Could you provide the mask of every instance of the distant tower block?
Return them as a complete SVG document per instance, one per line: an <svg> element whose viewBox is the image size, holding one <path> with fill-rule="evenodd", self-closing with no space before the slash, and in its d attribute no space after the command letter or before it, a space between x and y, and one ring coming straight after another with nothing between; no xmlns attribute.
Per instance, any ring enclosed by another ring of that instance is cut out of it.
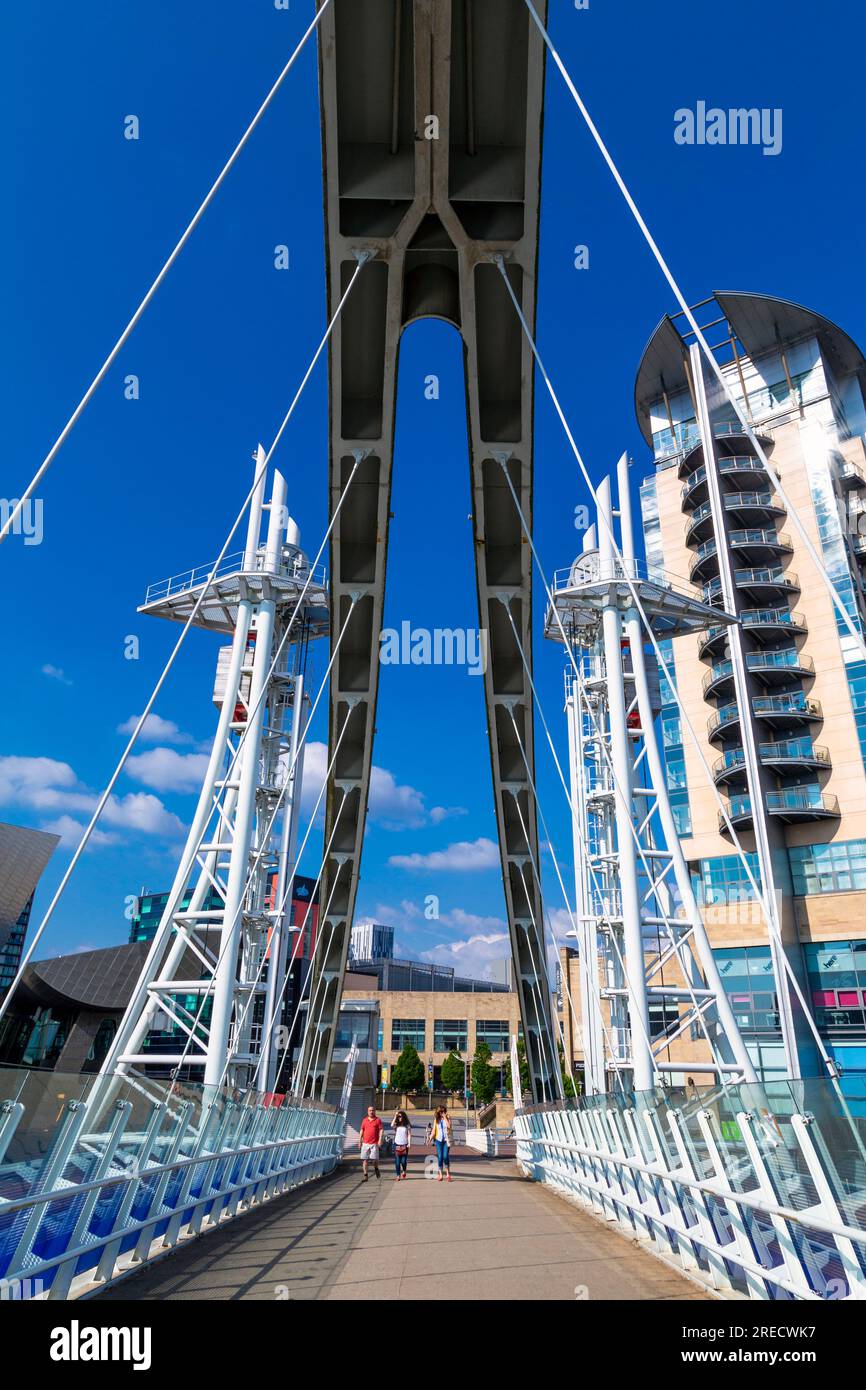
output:
<svg viewBox="0 0 866 1390"><path fill-rule="evenodd" d="M226 558L211 579L209 565L150 587L140 612L184 623L205 591L194 625L232 638L219 652L213 698L220 715L195 815L172 888L138 984L102 1069L103 1075L144 1065L174 1067L188 1043L184 1066L194 1078L216 1086L225 1073L231 1086L247 1087L254 1079L259 1090L272 1090L278 1067L278 1031L291 932L288 884L295 854L303 767L302 740L308 703L304 690L308 643L330 631L325 573L312 574L295 523L286 514L286 480L276 472L269 504L265 505L263 471L251 503L245 551ZM260 541L263 512L269 512L265 542ZM265 452L259 448L255 468L261 472ZM212 907L214 888L223 905ZM270 908L266 889L275 882Z"/></svg>
<svg viewBox="0 0 866 1390"><path fill-rule="evenodd" d="M554 606L546 613L546 636L573 647L577 673L569 660L566 672L582 1032L587 1093L602 1094L617 1071L628 1089L644 1090L675 1075L704 1074L701 1079L754 1080L754 1073L718 974L679 843L654 728L660 701L655 659L648 676L644 649L648 639L633 589L656 636L671 637L732 621L726 614L701 602L689 586L634 558L627 459L623 455L618 470L621 559L615 555L612 539L613 514L609 479L600 484L597 544L595 527L587 535L583 554L554 583Z"/></svg>

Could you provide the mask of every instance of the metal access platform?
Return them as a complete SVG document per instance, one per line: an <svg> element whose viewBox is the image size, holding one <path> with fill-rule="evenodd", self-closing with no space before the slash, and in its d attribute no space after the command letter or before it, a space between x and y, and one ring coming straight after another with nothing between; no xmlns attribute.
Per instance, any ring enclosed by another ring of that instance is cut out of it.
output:
<svg viewBox="0 0 866 1390"><path fill-rule="evenodd" d="M567 633L569 642L584 645L580 638L590 638L597 627L602 608L613 605L623 612L634 609L636 593L657 637L664 639L697 632L707 627L736 624L737 618L703 601L689 582L636 558L603 559L597 549L585 550L569 567L555 571L552 589L555 607L549 607L545 618L545 637L564 645L560 622Z"/></svg>
<svg viewBox="0 0 866 1390"><path fill-rule="evenodd" d="M187 623L204 589L205 596L193 621L195 627L231 636L236 629L239 605L244 598L256 605L272 597L277 604L288 604L304 595L303 605L309 638L327 636L329 629L329 609L327 573L323 565L312 569L304 552L298 547L287 545L283 547L278 573L264 573L265 547L261 545L256 552L254 568L245 568L243 550L219 561L192 569L150 585L139 613Z"/></svg>

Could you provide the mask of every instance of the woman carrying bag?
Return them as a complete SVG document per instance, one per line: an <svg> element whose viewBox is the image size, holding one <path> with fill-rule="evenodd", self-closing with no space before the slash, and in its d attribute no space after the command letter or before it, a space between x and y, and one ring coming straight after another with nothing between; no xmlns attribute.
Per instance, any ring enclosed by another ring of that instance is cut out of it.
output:
<svg viewBox="0 0 866 1390"><path fill-rule="evenodd" d="M405 1112L401 1110L396 1114L391 1126L394 1137L394 1150L396 1177L397 1181L407 1178L407 1166L411 1140L411 1127Z"/></svg>

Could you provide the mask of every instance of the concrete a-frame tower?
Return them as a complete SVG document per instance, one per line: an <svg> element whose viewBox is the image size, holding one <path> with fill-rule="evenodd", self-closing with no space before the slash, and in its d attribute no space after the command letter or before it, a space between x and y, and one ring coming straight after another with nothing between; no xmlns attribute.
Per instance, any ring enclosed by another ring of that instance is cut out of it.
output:
<svg viewBox="0 0 866 1390"><path fill-rule="evenodd" d="M369 254L330 343L330 500L332 516L357 458L362 457L333 534L331 556L332 641L336 643L347 619L331 686L330 752L338 751L328 794L325 841L331 847L322 884L322 939L310 980L309 1029L295 1084L314 1095L325 1092L358 881L372 758L388 536L398 351L403 327L429 315L453 323L464 342L480 627L490 634L485 691L505 897L534 1099L558 1097L559 1070L544 961L542 906L537 888L538 842L529 768L534 781L532 694L509 623L509 606L526 653L531 653L531 555L502 468L503 456L527 522L532 518L533 373L530 353L494 257L502 253L512 287L531 326L535 317L544 67L544 47L523 0L334 0L320 26L320 57L329 312L333 313L363 253Z"/></svg>

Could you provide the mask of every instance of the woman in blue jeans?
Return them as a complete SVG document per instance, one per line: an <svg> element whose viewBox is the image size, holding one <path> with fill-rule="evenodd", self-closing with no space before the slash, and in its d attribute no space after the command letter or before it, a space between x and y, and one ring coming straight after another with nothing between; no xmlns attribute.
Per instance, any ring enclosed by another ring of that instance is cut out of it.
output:
<svg viewBox="0 0 866 1390"><path fill-rule="evenodd" d="M401 1110L397 1112L392 1123L392 1128L394 1139L394 1150L396 1177L397 1181L407 1179L407 1167L411 1138L411 1126L405 1112Z"/></svg>
<svg viewBox="0 0 866 1390"><path fill-rule="evenodd" d="M447 1181L452 1181L450 1166L450 1149L453 1138L451 1121L444 1106L439 1106L434 1115L432 1136L436 1151L438 1168L438 1181L442 1181L447 1174Z"/></svg>

